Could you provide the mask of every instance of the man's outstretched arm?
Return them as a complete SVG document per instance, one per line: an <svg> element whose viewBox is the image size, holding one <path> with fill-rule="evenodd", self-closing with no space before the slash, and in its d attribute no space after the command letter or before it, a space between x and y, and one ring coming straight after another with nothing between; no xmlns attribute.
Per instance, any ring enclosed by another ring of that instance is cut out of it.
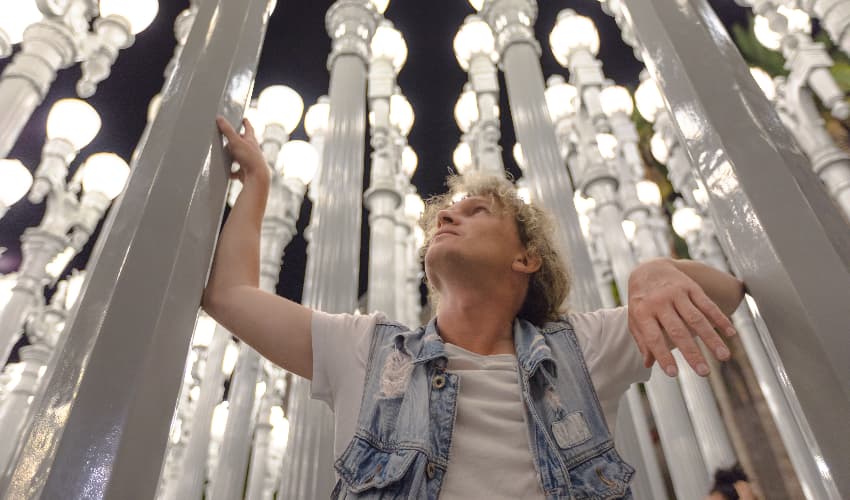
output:
<svg viewBox="0 0 850 500"><path fill-rule="evenodd" d="M744 296L744 284L735 277L695 261L666 259L656 259L643 263L635 268L629 279L629 328L640 349L648 368L657 359L667 375L674 376L678 373L671 349L678 348L693 369L703 377L709 373L708 365L694 337L698 336L718 360L724 361L729 358L730 353L718 331L727 337L735 335L735 330L728 316L737 308Z"/></svg>
<svg viewBox="0 0 850 500"><path fill-rule="evenodd" d="M241 179L243 187L220 234L210 275L202 300L202 308L218 322L265 357L283 368L306 378L312 378L312 365L311 310L296 303L259 289L260 261L260 238L262 222L270 186L270 171L255 138L251 124L245 120L245 133L240 135L222 117L216 122L228 141L227 148L241 169L232 176Z"/></svg>

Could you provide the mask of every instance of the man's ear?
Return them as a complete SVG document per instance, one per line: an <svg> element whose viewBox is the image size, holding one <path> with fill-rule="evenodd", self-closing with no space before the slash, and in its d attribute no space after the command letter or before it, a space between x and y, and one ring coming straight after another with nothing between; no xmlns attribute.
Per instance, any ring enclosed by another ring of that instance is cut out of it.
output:
<svg viewBox="0 0 850 500"><path fill-rule="evenodd" d="M531 252L524 250L519 254L517 255L512 264L512 268L514 271L528 274L532 274L539 270L542 265L542 260L536 252Z"/></svg>

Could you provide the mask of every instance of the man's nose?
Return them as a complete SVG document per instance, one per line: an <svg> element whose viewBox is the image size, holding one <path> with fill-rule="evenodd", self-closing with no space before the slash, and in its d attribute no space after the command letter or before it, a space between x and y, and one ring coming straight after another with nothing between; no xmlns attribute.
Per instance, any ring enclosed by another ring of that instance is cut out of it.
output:
<svg viewBox="0 0 850 500"><path fill-rule="evenodd" d="M438 212L438 227L440 227L444 224L455 224L455 219L451 212L447 209L443 209Z"/></svg>

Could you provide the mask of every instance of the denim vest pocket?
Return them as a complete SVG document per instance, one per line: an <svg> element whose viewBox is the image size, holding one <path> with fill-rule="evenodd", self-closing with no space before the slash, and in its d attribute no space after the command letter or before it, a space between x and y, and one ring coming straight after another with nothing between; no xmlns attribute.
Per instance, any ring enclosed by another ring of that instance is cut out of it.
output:
<svg viewBox="0 0 850 500"><path fill-rule="evenodd" d="M349 493L358 494L372 490L391 489L395 490L399 488L405 490L410 489L411 481L406 481L397 485L410 471L418 455L422 456L424 461L425 454L418 450L412 449L399 449L388 451L382 450L363 438L355 436L345 451L335 463L335 468L340 477L340 481L346 484L338 484L338 489L343 488ZM392 491L391 498L404 497L403 491ZM377 490L373 498L384 498Z"/></svg>
<svg viewBox="0 0 850 500"><path fill-rule="evenodd" d="M571 485L571 491L576 500L600 500L630 498L629 482L636 469L625 463L613 447L605 451L573 466L569 470Z"/></svg>

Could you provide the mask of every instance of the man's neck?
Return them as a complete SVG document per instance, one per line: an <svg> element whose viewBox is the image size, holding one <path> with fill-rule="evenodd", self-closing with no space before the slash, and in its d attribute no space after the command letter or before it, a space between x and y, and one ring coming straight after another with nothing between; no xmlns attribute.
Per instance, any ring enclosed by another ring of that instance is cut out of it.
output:
<svg viewBox="0 0 850 500"><path fill-rule="evenodd" d="M437 316L437 326L441 337L445 341L477 354L487 355L515 353L513 338L513 324L515 317L515 307L492 291L488 293L467 290L459 291L445 292L441 295Z"/></svg>

